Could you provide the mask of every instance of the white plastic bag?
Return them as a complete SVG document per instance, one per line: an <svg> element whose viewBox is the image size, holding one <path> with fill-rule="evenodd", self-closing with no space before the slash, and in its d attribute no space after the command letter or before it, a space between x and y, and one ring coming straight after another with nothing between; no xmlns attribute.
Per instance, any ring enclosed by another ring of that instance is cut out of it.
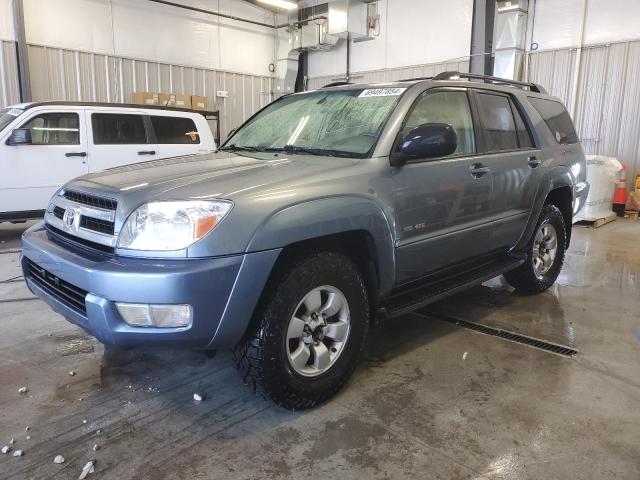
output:
<svg viewBox="0 0 640 480"><path fill-rule="evenodd" d="M587 173L587 180L590 184L590 188L586 203L582 210L574 217L573 222L585 220L592 221L606 217L612 214L613 199L618 172L622 169L622 165L616 158L597 155L586 155Z"/></svg>

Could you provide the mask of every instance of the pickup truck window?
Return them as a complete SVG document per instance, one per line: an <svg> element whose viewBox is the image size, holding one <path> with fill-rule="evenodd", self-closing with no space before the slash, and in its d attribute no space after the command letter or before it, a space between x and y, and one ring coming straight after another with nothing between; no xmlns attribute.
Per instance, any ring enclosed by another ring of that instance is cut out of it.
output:
<svg viewBox="0 0 640 480"><path fill-rule="evenodd" d="M479 114L485 134L488 152L515 150L519 148L519 142L509 98L505 96L481 93L477 95Z"/></svg>
<svg viewBox="0 0 640 480"><path fill-rule="evenodd" d="M418 99L403 128L403 136L407 134L413 129L425 123L444 123L449 124L455 129L458 140L457 150L451 155L466 155L476 153L474 130L467 93L458 91L443 91L431 93L427 92Z"/></svg>
<svg viewBox="0 0 640 480"><path fill-rule="evenodd" d="M76 145L80 143L79 126L79 118L77 113L60 112L58 113L44 113L36 116L27 121L22 127L31 130L32 145Z"/></svg>
<svg viewBox="0 0 640 480"><path fill-rule="evenodd" d="M104 144L146 144L146 134L142 115L120 114L105 114L93 113L91 116L92 121L93 141L95 145Z"/></svg>
<svg viewBox="0 0 640 480"><path fill-rule="evenodd" d="M333 91L319 91L301 95L290 95L272 104L239 129L221 149L246 149L271 151L284 150L303 153L328 155L365 156L376 143L386 120L402 94L407 89L401 88L379 88L374 89L349 89Z"/></svg>
<svg viewBox="0 0 640 480"><path fill-rule="evenodd" d="M579 140L570 117L564 106L560 102L532 97L528 97L529 101L541 116L549 128L559 144L577 144Z"/></svg>
<svg viewBox="0 0 640 480"><path fill-rule="evenodd" d="M200 142L198 131L194 122L190 118L161 116L151 116L151 122L156 135L157 142L160 144L199 144Z"/></svg>

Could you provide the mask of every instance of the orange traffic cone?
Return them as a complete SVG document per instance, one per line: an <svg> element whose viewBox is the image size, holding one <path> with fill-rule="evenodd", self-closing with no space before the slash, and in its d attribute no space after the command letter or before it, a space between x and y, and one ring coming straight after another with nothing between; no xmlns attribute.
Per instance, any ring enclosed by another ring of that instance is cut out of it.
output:
<svg viewBox="0 0 640 480"><path fill-rule="evenodd" d="M618 174L618 180L617 178L613 202L613 210L618 216L623 217L624 215L627 197L626 174L626 166L622 164L622 168Z"/></svg>

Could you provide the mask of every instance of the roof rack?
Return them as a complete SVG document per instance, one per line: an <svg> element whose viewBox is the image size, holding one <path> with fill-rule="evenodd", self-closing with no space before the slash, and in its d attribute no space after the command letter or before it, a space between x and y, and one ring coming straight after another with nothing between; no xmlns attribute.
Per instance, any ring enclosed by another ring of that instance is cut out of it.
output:
<svg viewBox="0 0 640 480"><path fill-rule="evenodd" d="M498 84L511 85L526 88L533 92L546 94L546 90L541 86L535 83L524 82L502 78L485 75L467 73L463 73L455 71L445 71L434 76L431 80L453 80L462 78L474 80L482 80L486 82Z"/></svg>
<svg viewBox="0 0 640 480"><path fill-rule="evenodd" d="M339 81L331 83L325 85L322 87L320 88L325 88L341 86L348 85L352 85L353 83L354 82L342 81Z"/></svg>

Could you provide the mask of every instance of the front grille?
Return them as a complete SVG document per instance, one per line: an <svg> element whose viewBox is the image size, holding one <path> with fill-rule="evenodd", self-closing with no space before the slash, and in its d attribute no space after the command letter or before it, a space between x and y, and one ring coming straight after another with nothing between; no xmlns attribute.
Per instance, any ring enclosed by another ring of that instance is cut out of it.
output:
<svg viewBox="0 0 640 480"><path fill-rule="evenodd" d="M63 196L69 200L78 203L107 210L115 211L117 206L116 200L99 196L71 190L65 190Z"/></svg>
<svg viewBox="0 0 640 480"><path fill-rule="evenodd" d="M48 211L45 215L45 222L51 233L55 234L54 237L61 237L65 240L71 241L85 247L113 254L115 243L115 212L117 208L116 200L109 198L73 190L64 190L60 196L56 196L51 200L53 209Z"/></svg>
<svg viewBox="0 0 640 480"><path fill-rule="evenodd" d="M27 276L37 285L52 296L64 304L82 314L86 316L86 311L85 298L88 292L65 281L57 277L28 259L25 259L27 268Z"/></svg>
<svg viewBox="0 0 640 480"><path fill-rule="evenodd" d="M53 211L54 216L59 219L63 219L65 210L64 208L57 206L56 206Z"/></svg>
<svg viewBox="0 0 640 480"><path fill-rule="evenodd" d="M46 225L47 229L56 236L60 237L77 245L106 253L114 254L115 250L114 248L94 242L66 232L51 225Z"/></svg>
<svg viewBox="0 0 640 480"><path fill-rule="evenodd" d="M86 216L82 216L80 220L80 227L93 231L110 235L114 235L114 222L92 218Z"/></svg>

